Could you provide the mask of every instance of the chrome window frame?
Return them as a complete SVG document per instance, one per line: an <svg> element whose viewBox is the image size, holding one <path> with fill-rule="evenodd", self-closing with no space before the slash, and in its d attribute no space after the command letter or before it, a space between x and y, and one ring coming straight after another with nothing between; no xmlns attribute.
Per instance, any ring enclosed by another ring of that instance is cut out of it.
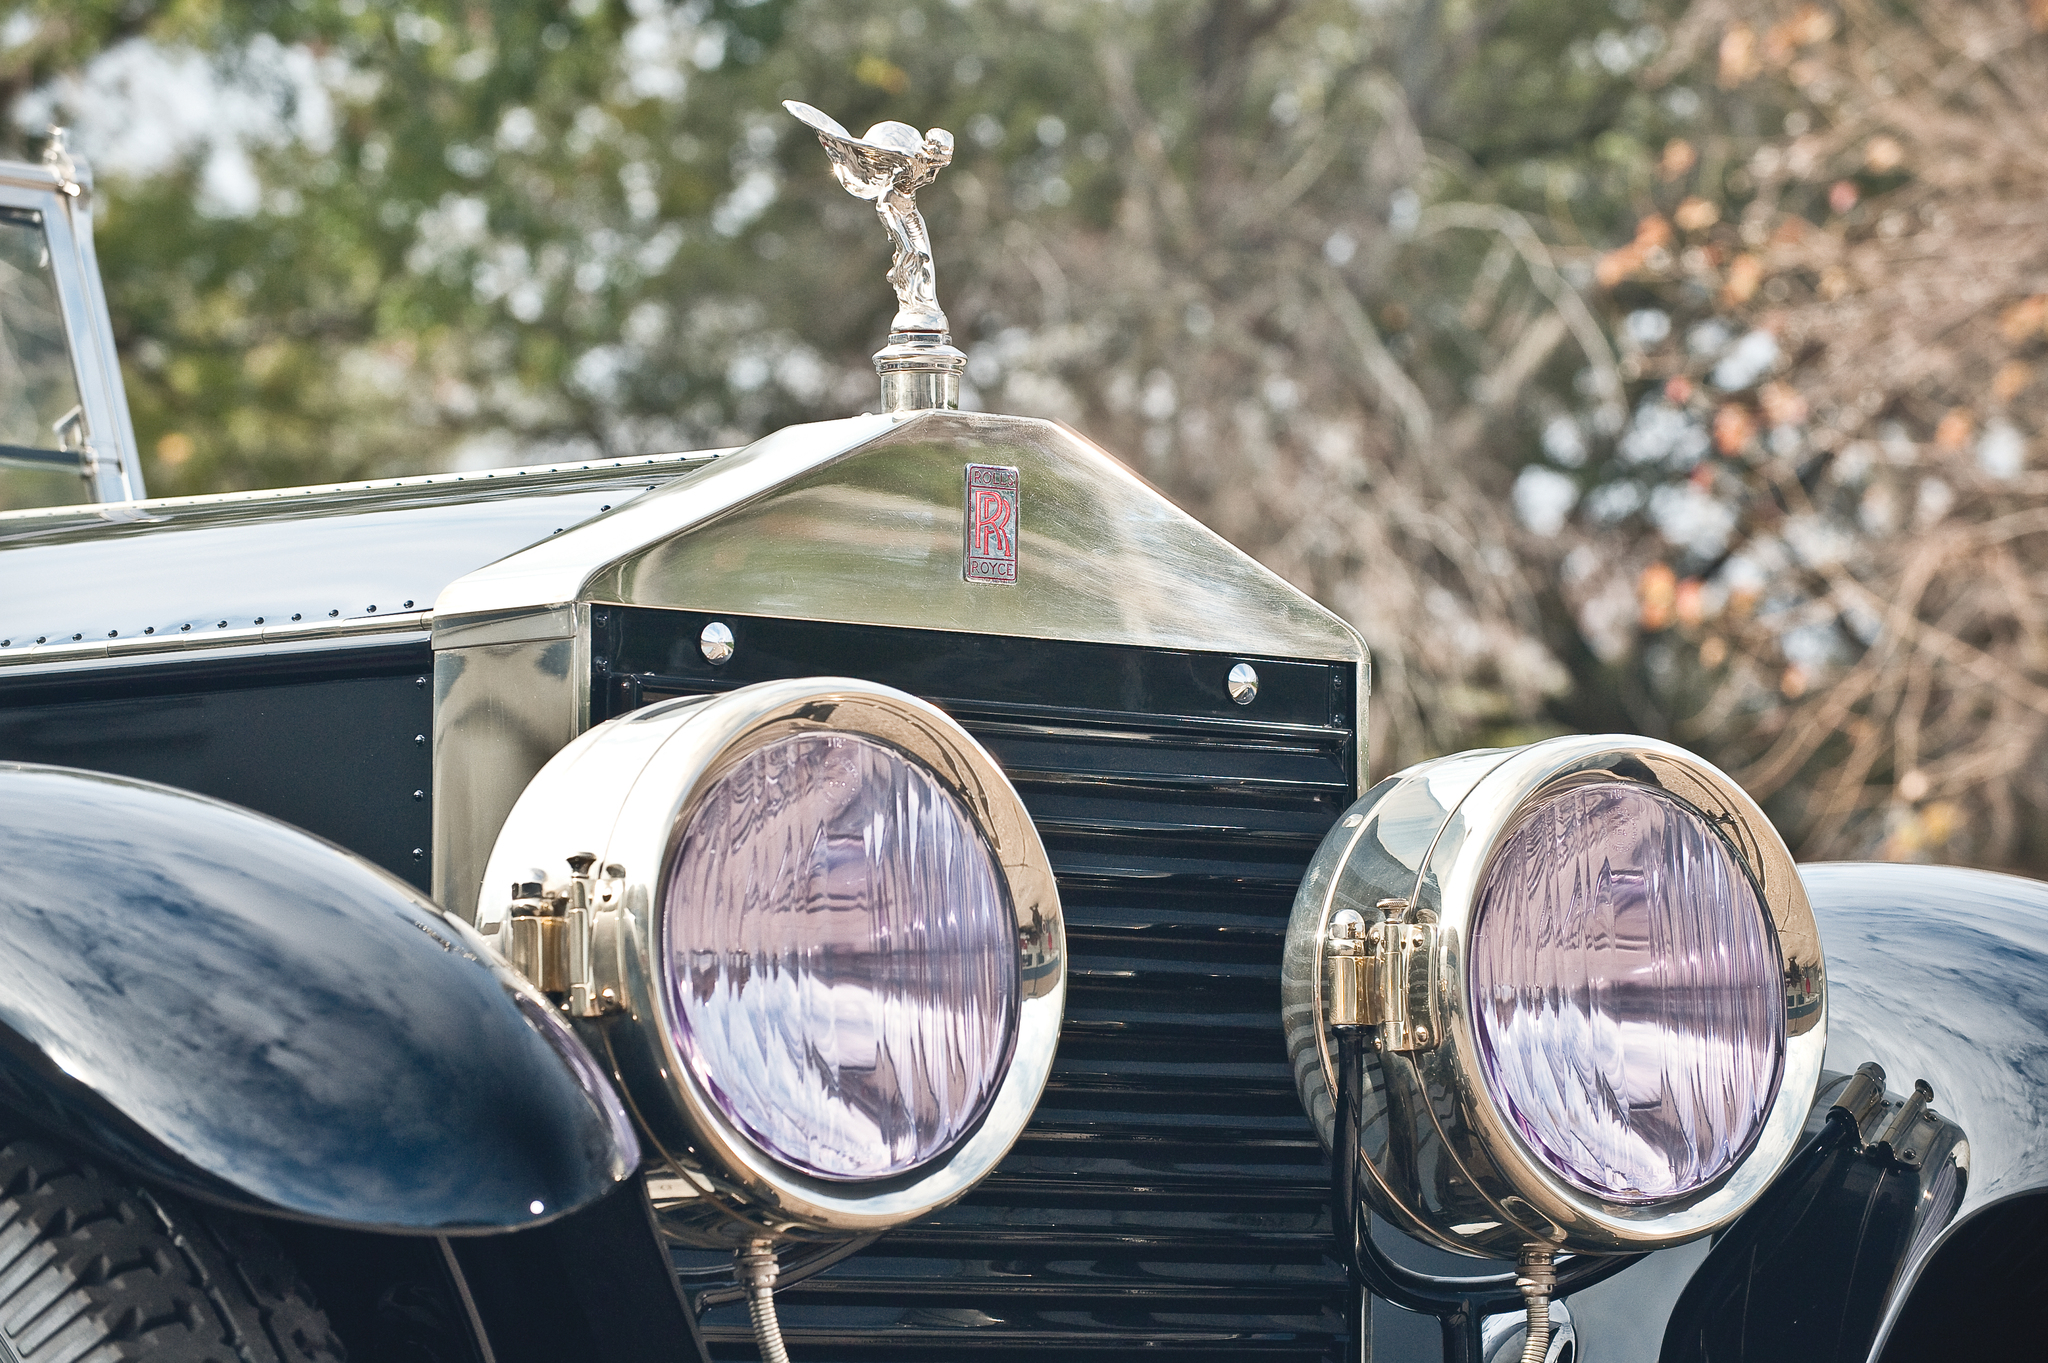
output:
<svg viewBox="0 0 2048 1363"><path fill-rule="evenodd" d="M92 487L93 500L103 503L139 500L147 496L93 240L90 173L67 157L59 157L54 165L0 161L0 206L34 211L42 217L84 421L88 458L79 470Z"/></svg>

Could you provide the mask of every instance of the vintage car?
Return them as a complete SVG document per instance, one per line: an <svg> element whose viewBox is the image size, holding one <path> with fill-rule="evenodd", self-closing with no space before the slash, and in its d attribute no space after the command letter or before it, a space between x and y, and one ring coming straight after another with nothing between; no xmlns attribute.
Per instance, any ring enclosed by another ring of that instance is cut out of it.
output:
<svg viewBox="0 0 2048 1363"><path fill-rule="evenodd" d="M845 187L875 203L895 242L898 307L874 412L771 432L745 448L202 497L146 498L91 247L88 177L67 155L0 167L0 465L84 499L0 518L0 1356L44 1360L924 1359L1901 1359L2040 1345L2048 1202L2048 885L1928 866L1796 866L1765 816L1724 775L1669 743L1606 735L1459 755L1367 780L1368 655L1357 633L1057 422L965 412L915 194L950 158L951 138L884 123L860 138L800 104Z"/></svg>

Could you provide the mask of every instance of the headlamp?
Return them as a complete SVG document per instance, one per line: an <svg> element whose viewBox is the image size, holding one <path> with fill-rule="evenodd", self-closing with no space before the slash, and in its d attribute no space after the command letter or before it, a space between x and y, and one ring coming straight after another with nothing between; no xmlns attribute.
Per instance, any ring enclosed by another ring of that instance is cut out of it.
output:
<svg viewBox="0 0 2048 1363"><path fill-rule="evenodd" d="M1063 927L1050 866L1023 804L985 751L939 710L891 688L838 678L767 683L659 704L595 727L551 760L522 795L496 843L480 898L479 928L503 941L515 964L547 981L614 1072L667 1167L653 1172L666 1230L709 1245L875 1233L956 1199L992 1170L1026 1123L1049 1073L1064 996Z"/></svg>
<svg viewBox="0 0 2048 1363"><path fill-rule="evenodd" d="M1333 1026L1363 1025L1372 1037L1360 1138L1362 1196L1400 1229L1454 1251L1511 1258L1533 1243L1563 1252L1609 1254L1661 1248L1716 1231L1749 1206L1791 1155L1817 1086L1825 1040L1824 972L1814 921L1792 859L1766 818L1729 778L1681 749L1642 738L1576 737L1425 762L1379 784L1341 819L1309 868L1291 919L1282 984L1290 1050L1303 1100L1329 1140L1335 1088Z"/></svg>

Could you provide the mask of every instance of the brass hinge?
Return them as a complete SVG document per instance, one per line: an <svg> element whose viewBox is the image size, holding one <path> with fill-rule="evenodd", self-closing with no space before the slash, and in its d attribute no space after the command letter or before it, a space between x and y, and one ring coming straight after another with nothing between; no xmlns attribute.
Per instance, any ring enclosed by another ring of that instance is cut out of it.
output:
<svg viewBox="0 0 2048 1363"><path fill-rule="evenodd" d="M564 885L552 886L538 869L515 885L507 928L506 955L511 965L540 991L560 1000L572 1016L591 1017L619 1006L617 999L597 986L594 948L597 915L601 910L591 869L596 860L595 854L579 853L566 858L572 874Z"/></svg>
<svg viewBox="0 0 2048 1363"><path fill-rule="evenodd" d="M1407 899L1380 900L1381 920L1368 926L1358 912L1344 909L1333 916L1324 949L1326 1023L1331 1026L1377 1026L1383 1050L1408 1052L1430 1049L1438 1043L1432 972L1436 929L1433 923L1407 921Z"/></svg>

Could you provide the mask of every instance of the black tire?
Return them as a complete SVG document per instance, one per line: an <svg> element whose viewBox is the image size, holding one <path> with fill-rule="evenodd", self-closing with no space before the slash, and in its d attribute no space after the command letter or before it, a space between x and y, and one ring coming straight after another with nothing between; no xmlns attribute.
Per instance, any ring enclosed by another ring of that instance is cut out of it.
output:
<svg viewBox="0 0 2048 1363"><path fill-rule="evenodd" d="M158 1192L73 1155L51 1141L0 1125L0 1358L12 1363L112 1363L116 1360L147 1360L151 1363L344 1363L346 1352L296 1270L261 1222Z"/></svg>

